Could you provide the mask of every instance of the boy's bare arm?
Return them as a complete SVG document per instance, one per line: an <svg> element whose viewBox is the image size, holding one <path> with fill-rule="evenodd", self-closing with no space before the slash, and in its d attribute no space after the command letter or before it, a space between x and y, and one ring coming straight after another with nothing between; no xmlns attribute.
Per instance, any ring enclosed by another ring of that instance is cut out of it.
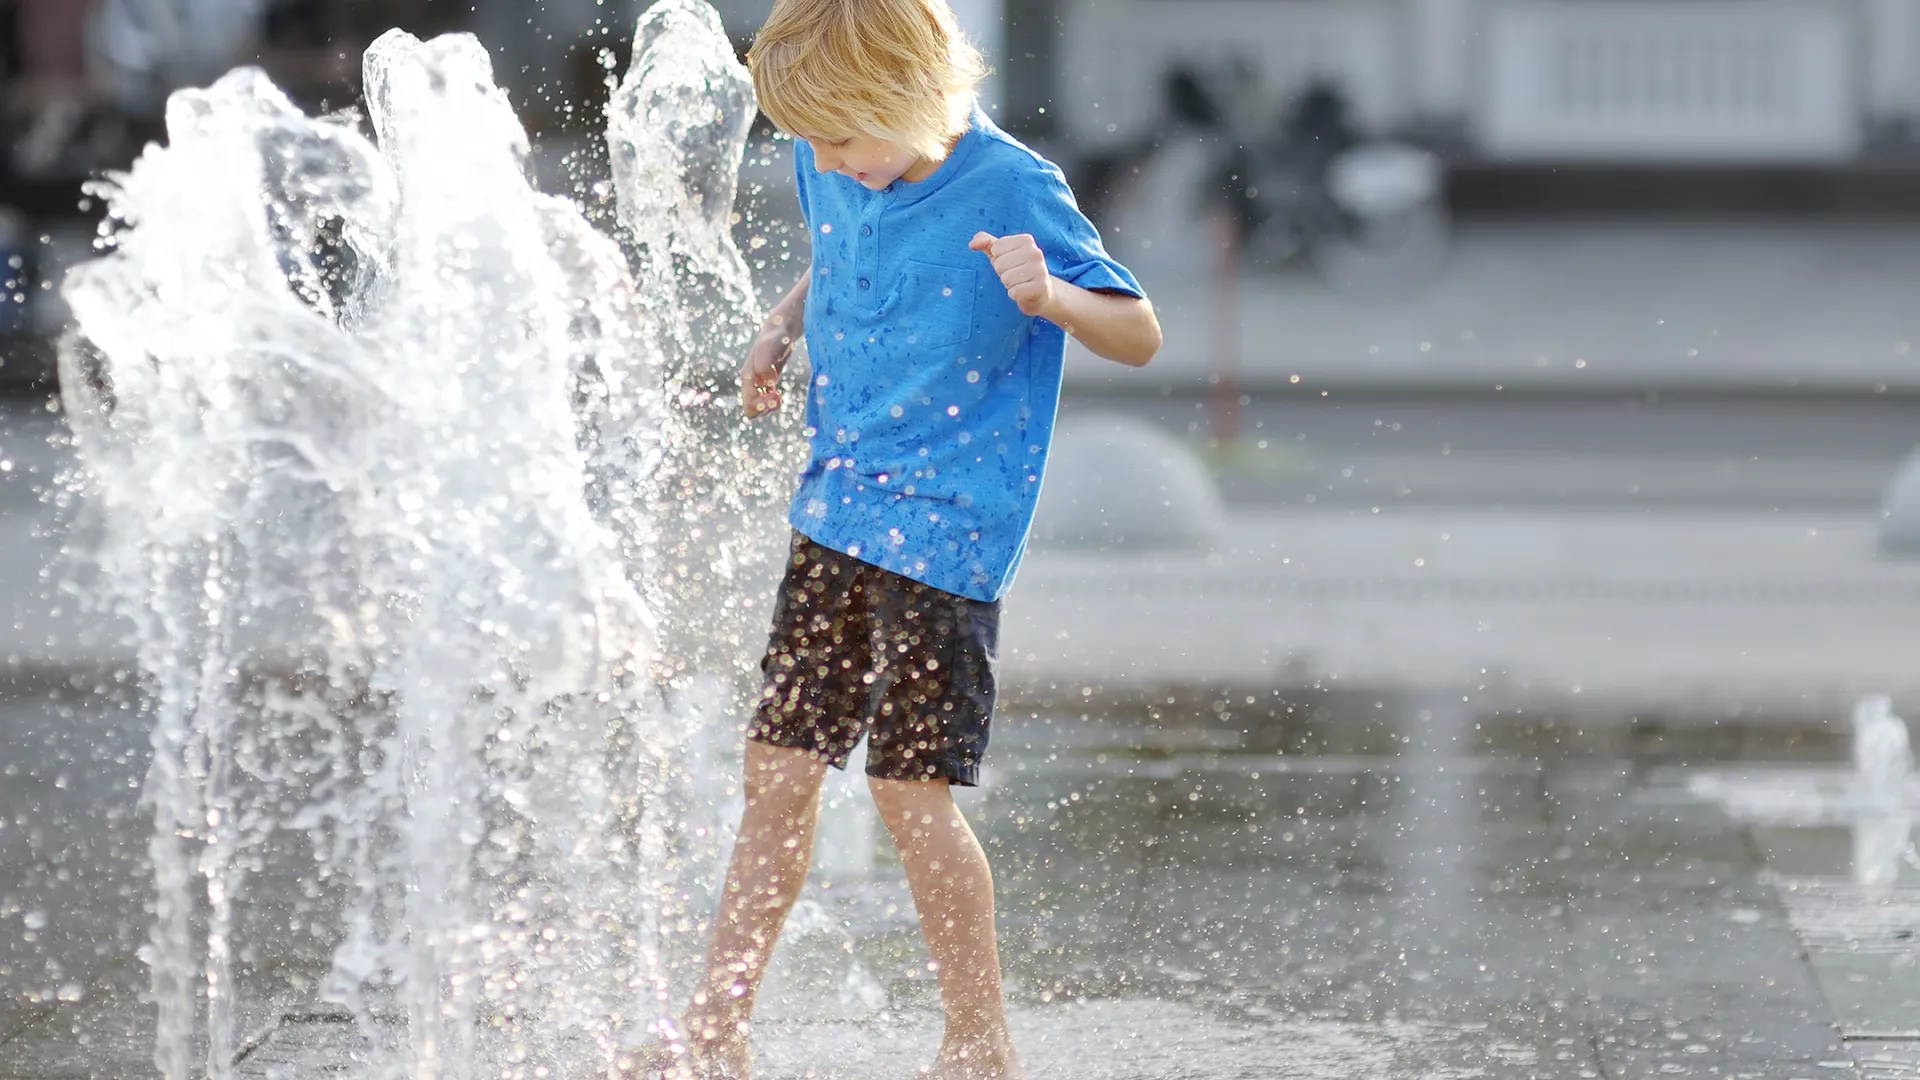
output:
<svg viewBox="0 0 1920 1080"><path fill-rule="evenodd" d="M1023 313L1047 319L1060 326L1098 356L1131 366L1145 366L1162 345L1162 333L1150 301L1129 295L1088 290L1056 278L1047 269L1045 256L1030 234L995 237L983 232L975 235L970 248L988 255L1005 288Z"/></svg>
<svg viewBox="0 0 1920 1080"><path fill-rule="evenodd" d="M1091 291L1054 278L1052 285L1052 303L1037 314L1060 326L1098 356L1131 366L1144 366L1156 355L1162 343L1162 333L1150 300L1125 294Z"/></svg>
<svg viewBox="0 0 1920 1080"><path fill-rule="evenodd" d="M794 344L803 334L805 303L810 283L810 275L802 278L770 311L750 347L740 372L740 394L745 415L751 420L779 408L782 402L779 386L780 377Z"/></svg>

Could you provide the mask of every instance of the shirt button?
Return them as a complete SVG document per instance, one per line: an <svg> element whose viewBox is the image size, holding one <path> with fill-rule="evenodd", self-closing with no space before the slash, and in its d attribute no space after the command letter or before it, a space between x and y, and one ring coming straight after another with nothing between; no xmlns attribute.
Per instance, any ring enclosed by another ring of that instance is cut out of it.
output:
<svg viewBox="0 0 1920 1080"><path fill-rule="evenodd" d="M871 225L863 225L861 228L861 236L871 236L873 232L873 229Z"/></svg>
<svg viewBox="0 0 1920 1080"><path fill-rule="evenodd" d="M858 283L858 287L862 290L868 290L870 287L870 283L869 279L861 278Z"/></svg>

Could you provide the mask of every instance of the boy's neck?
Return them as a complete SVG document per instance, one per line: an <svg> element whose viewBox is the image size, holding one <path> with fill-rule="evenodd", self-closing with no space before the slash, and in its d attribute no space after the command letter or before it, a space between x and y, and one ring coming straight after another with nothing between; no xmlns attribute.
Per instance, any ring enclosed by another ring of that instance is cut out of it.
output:
<svg viewBox="0 0 1920 1080"><path fill-rule="evenodd" d="M970 124L968 129L963 129L949 137L941 155L937 157L921 157L900 176L902 180L909 183L918 183L930 178L951 155L954 149L970 128Z"/></svg>
<svg viewBox="0 0 1920 1080"><path fill-rule="evenodd" d="M950 147L947 153L938 158L920 157L901 175L901 179L909 183L919 183L933 175L951 152Z"/></svg>

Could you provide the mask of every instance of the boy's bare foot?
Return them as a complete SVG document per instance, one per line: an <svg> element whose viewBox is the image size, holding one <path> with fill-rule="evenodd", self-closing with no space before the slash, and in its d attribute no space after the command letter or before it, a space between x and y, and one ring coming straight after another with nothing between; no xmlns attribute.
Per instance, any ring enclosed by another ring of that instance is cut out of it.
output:
<svg viewBox="0 0 1920 1080"><path fill-rule="evenodd" d="M701 1023L689 1017L670 1033L660 1035L620 1059L618 1072L651 1080L750 1080L752 1060L744 1024Z"/></svg>
<svg viewBox="0 0 1920 1080"><path fill-rule="evenodd" d="M935 1063L920 1073L917 1080L1026 1080L1027 1075L1009 1041L1001 1040L976 1042L944 1042Z"/></svg>

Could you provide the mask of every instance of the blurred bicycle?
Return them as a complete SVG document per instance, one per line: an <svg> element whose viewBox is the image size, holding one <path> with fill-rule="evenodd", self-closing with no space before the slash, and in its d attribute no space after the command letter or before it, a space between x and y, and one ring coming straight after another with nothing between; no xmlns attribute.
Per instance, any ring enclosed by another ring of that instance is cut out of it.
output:
<svg viewBox="0 0 1920 1080"><path fill-rule="evenodd" d="M1353 123L1345 96L1332 84L1316 81L1279 109L1267 104L1249 65L1232 63L1212 72L1187 65L1171 69L1163 85L1164 122L1157 133L1105 159L1085 162L1095 212L1149 249L1192 219L1212 218L1223 223L1242 266L1270 270L1304 261L1336 288L1361 295L1399 295L1416 290L1432 281L1445 261L1450 235L1444 168L1437 156L1414 146L1365 138Z"/></svg>

